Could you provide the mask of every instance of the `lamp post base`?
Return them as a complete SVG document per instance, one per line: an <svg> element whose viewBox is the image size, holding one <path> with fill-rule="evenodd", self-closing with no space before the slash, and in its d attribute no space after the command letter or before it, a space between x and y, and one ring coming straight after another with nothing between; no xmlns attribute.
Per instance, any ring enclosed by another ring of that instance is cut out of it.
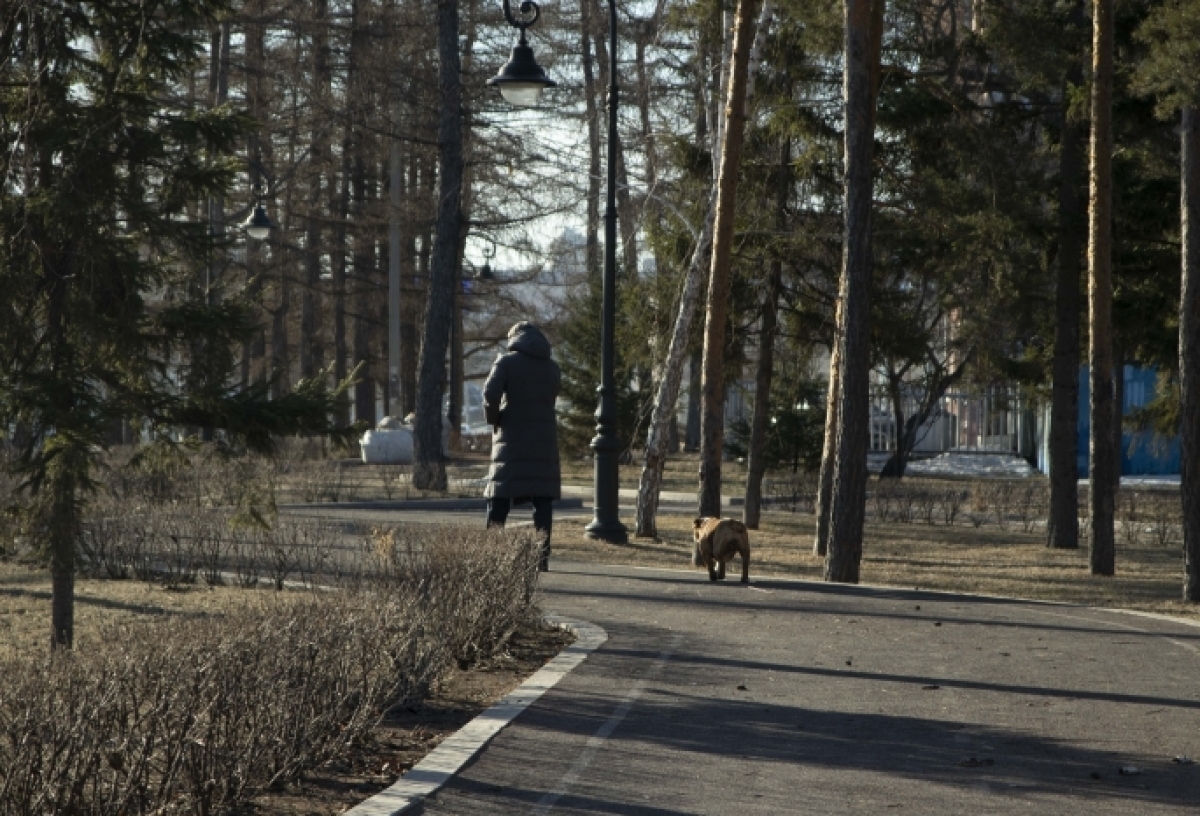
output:
<svg viewBox="0 0 1200 816"><path fill-rule="evenodd" d="M626 543L628 539L627 530L619 519L619 482L617 457L620 445L614 433L609 429L612 423L608 418L615 414L611 398L602 400L602 407L598 414L604 418L592 443L594 454L594 520L585 527L587 538L614 543ZM602 393L608 396L612 392L602 389ZM601 427L606 428L607 432L601 431Z"/></svg>
<svg viewBox="0 0 1200 816"><path fill-rule="evenodd" d="M602 522L596 519L584 528L587 539L604 541L615 544L623 544L628 542L627 528L618 521L612 522Z"/></svg>

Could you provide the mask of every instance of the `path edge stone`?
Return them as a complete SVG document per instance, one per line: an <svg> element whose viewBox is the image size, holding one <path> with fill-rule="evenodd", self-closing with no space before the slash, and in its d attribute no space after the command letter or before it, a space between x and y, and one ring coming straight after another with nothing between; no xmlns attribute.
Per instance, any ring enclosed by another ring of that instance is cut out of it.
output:
<svg viewBox="0 0 1200 816"><path fill-rule="evenodd" d="M396 816L413 811L451 779L468 763L505 727L584 660L609 637L603 628L588 622L555 615L546 615L544 619L550 624L571 632L576 636L576 640L506 696L494 704L441 743L390 787L346 811L343 816Z"/></svg>

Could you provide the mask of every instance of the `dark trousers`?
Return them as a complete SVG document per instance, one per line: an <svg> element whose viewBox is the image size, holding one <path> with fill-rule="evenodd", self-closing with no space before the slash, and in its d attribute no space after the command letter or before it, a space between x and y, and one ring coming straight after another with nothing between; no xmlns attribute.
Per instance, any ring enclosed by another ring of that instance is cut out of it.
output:
<svg viewBox="0 0 1200 816"><path fill-rule="evenodd" d="M550 538L552 527L552 507L553 499L549 497L532 497L533 511L533 522L535 529L544 534L544 550L549 551ZM488 528L495 526L503 528L505 524L512 505L512 500L508 497L493 497L488 500L487 523Z"/></svg>

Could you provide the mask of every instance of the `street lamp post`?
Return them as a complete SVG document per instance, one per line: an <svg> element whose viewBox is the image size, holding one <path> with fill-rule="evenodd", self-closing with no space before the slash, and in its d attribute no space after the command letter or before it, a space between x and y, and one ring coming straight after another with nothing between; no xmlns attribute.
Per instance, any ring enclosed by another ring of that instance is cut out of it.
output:
<svg viewBox="0 0 1200 816"><path fill-rule="evenodd" d="M609 68L607 144L607 179L605 221L605 247L602 292L601 381L598 389L599 405L596 414L596 435L590 444L594 453L594 518L585 528L588 537L616 543L627 542L627 530L618 517L618 460L620 443L618 438L614 362L616 259L616 184L618 97L617 73L617 17L615 0L608 2L609 18ZM510 104L527 106L536 104L543 89L555 85L536 62L524 32L539 18L540 10L536 3L527 0L519 5L521 18L514 17L509 0L502 0L506 19L521 32L520 42L513 49L511 59L487 84L498 86Z"/></svg>

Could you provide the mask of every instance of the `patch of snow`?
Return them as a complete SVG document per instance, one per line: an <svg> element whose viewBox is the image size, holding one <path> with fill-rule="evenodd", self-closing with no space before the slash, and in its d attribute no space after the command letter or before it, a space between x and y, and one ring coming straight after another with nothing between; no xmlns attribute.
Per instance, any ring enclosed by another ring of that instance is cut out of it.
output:
<svg viewBox="0 0 1200 816"><path fill-rule="evenodd" d="M947 452L929 459L911 461L907 466L906 475L919 476L945 476L1023 478L1038 475L1037 471L1024 459L1015 455L999 453L965 453Z"/></svg>

